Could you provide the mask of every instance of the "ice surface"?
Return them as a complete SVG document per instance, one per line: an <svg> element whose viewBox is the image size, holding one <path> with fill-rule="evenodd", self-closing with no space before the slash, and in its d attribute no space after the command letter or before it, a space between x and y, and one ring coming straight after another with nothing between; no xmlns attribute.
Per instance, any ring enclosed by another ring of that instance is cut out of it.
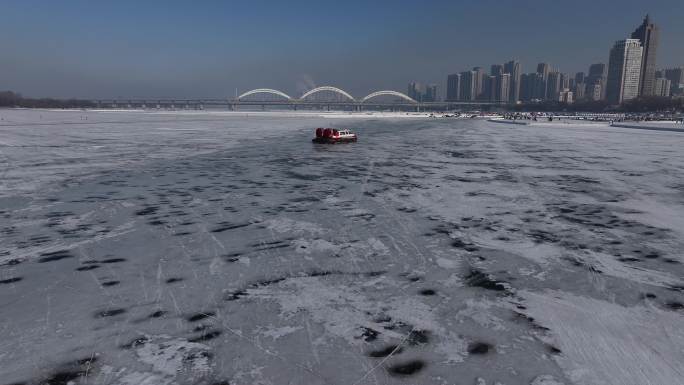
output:
<svg viewBox="0 0 684 385"><path fill-rule="evenodd" d="M567 123L514 126L477 120L435 119L412 114L165 112L0 110L0 384L377 384L594 384L679 384L684 376L684 267L684 133ZM360 135L359 143L335 146L311 145L310 137L315 126L349 127Z"/></svg>

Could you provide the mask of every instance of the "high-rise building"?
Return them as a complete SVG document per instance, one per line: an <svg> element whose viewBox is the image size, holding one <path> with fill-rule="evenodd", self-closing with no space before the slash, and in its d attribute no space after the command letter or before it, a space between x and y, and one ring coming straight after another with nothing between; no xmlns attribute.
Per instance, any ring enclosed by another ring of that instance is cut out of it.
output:
<svg viewBox="0 0 684 385"><path fill-rule="evenodd" d="M575 84L584 83L585 83L585 73L583 72L577 72L574 79L575 79Z"/></svg>
<svg viewBox="0 0 684 385"><path fill-rule="evenodd" d="M546 83L546 100L558 100L559 93L562 88L561 87L562 74L558 72L549 72Z"/></svg>
<svg viewBox="0 0 684 385"><path fill-rule="evenodd" d="M631 38L639 40L643 50L641 65L639 95L648 96L653 94L653 90L655 78L656 62L656 58L659 39L659 31L658 26L652 23L647 14L642 24L632 33Z"/></svg>
<svg viewBox="0 0 684 385"><path fill-rule="evenodd" d="M423 96L422 101L427 102L434 102L438 101L437 89L437 85L433 84L430 84L425 87L425 92Z"/></svg>
<svg viewBox="0 0 684 385"><path fill-rule="evenodd" d="M585 94L587 87L585 83L575 83L574 90L573 88L574 99L577 100L581 100L585 98Z"/></svg>
<svg viewBox="0 0 684 385"><path fill-rule="evenodd" d="M417 101L422 101L423 93L423 88L421 84L417 82L411 82L408 86L407 95L411 98Z"/></svg>
<svg viewBox="0 0 684 385"><path fill-rule="evenodd" d="M461 73L460 86L460 100L465 101L472 101L476 100L477 95L476 84L476 77L477 73L474 71L466 71Z"/></svg>
<svg viewBox="0 0 684 385"><path fill-rule="evenodd" d="M591 84L587 85L585 95L587 99L595 101L603 100L604 99L602 95L604 94L601 82Z"/></svg>
<svg viewBox="0 0 684 385"><path fill-rule="evenodd" d="M684 67L675 68L667 69L663 72L665 72L664 77L671 81L671 95L680 95L684 94Z"/></svg>
<svg viewBox="0 0 684 385"><path fill-rule="evenodd" d="M496 92L497 84L497 76L485 75L484 78L484 89L483 93L482 100L491 101L495 101Z"/></svg>
<svg viewBox="0 0 684 385"><path fill-rule="evenodd" d="M560 76L560 87L561 91L563 89L570 88L570 81L571 79L568 74L561 73Z"/></svg>
<svg viewBox="0 0 684 385"><path fill-rule="evenodd" d="M513 103L517 103L521 99L520 94L521 84L521 69L519 61L512 60L504 64L504 73L510 74L509 102Z"/></svg>
<svg viewBox="0 0 684 385"><path fill-rule="evenodd" d="M606 93L606 86L607 68L606 64L602 63L598 63L596 64L592 64L589 69L589 73L585 80L587 87L597 84L601 85L598 87L594 87L593 90L599 89L601 92L598 99L593 99L593 93L588 91L589 89L586 90L586 95L590 97L590 99L595 100L601 100L605 99Z"/></svg>
<svg viewBox="0 0 684 385"><path fill-rule="evenodd" d="M447 82L447 90L446 101L457 101L461 100L460 92L461 82L461 74L452 74L448 75Z"/></svg>
<svg viewBox="0 0 684 385"><path fill-rule="evenodd" d="M490 75L493 76L498 76L504 73L504 66L499 64L494 64L491 66Z"/></svg>
<svg viewBox="0 0 684 385"><path fill-rule="evenodd" d="M407 95L417 101L422 102L433 102L437 101L437 85L432 84L425 86L422 85L418 82L411 82L408 86L408 90Z"/></svg>
<svg viewBox="0 0 684 385"><path fill-rule="evenodd" d="M653 96L669 97L671 92L671 80L661 77L656 77L654 84L654 89Z"/></svg>
<svg viewBox="0 0 684 385"><path fill-rule="evenodd" d="M509 94L511 86L511 74L507 73L502 73L496 77L495 101L500 102L509 102L510 98Z"/></svg>
<svg viewBox="0 0 684 385"><path fill-rule="evenodd" d="M473 70L474 76L473 80L473 84L475 91L475 96L473 100L485 100L484 90L485 92L485 78L486 72L480 67L474 67Z"/></svg>
<svg viewBox="0 0 684 385"><path fill-rule="evenodd" d="M538 73L529 73L521 75L520 90L520 100L528 102L526 101L542 100L545 93L545 83L543 80L542 74Z"/></svg>
<svg viewBox="0 0 684 385"><path fill-rule="evenodd" d="M548 75L551 71L551 66L547 63L539 63L537 67L537 72L540 76L541 79L538 79L537 90L536 98L543 100L547 100L547 85Z"/></svg>
<svg viewBox="0 0 684 385"><path fill-rule="evenodd" d="M527 102L533 99L534 91L534 78L536 77L536 73L531 73L527 74L522 74L520 80L520 92L519 99L522 101Z"/></svg>
<svg viewBox="0 0 684 385"><path fill-rule="evenodd" d="M641 66L643 50L639 39L627 39L616 42L610 53L607 83L607 98L611 103L618 104L631 99L636 98L639 94L640 86Z"/></svg>
<svg viewBox="0 0 684 385"><path fill-rule="evenodd" d="M574 101L574 96L573 92L569 89L566 88L559 91L558 99L557 100L562 103L572 104Z"/></svg>

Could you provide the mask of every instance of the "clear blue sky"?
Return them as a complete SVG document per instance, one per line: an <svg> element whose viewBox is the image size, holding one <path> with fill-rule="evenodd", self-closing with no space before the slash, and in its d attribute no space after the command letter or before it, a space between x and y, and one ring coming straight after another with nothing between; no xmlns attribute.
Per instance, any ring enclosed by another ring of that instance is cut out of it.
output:
<svg viewBox="0 0 684 385"><path fill-rule="evenodd" d="M76 97L225 97L244 90L261 87L277 88L295 94L313 85L336 85L358 96L377 89L396 89L404 92L408 81L437 82L442 94L447 74L479 65L485 67L514 58L521 61L525 72L532 72L537 62L547 61L564 72L585 71L591 62L607 62L608 50L614 41L627 37L648 12L660 26L662 35L658 58L659 66L684 65L684 0L584 0L566 1L546 0L302 1L266 0L217 1L138 1L0 0L0 90L11 89L29 96Z"/></svg>

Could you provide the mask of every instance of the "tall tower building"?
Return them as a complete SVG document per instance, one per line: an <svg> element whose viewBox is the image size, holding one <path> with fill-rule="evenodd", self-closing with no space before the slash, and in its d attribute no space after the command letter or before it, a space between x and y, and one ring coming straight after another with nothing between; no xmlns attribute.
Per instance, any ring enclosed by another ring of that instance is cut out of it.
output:
<svg viewBox="0 0 684 385"><path fill-rule="evenodd" d="M561 90L563 77L561 73L557 72L550 72L547 77L546 86L547 84L546 91L546 100L558 100L559 94Z"/></svg>
<svg viewBox="0 0 684 385"><path fill-rule="evenodd" d="M482 100L495 101L497 85L497 76L485 75L484 78L484 90Z"/></svg>
<svg viewBox="0 0 684 385"><path fill-rule="evenodd" d="M485 89L485 78L486 72L480 67L474 67L473 70L474 75L473 84L475 91L475 95L473 100L483 100L485 95L484 93Z"/></svg>
<svg viewBox="0 0 684 385"><path fill-rule="evenodd" d="M643 49L640 78L640 84L639 95L648 96L653 95L654 87L656 64L656 59L659 37L659 31L658 26L652 23L647 14L642 24L632 33L631 38L639 40Z"/></svg>
<svg viewBox="0 0 684 385"><path fill-rule="evenodd" d="M588 87L598 85L598 87L592 87L592 91L600 90L601 93L599 94L598 99L594 99L595 94L591 93L587 88L587 94L592 95L592 100L604 100L606 95L606 84L607 68L606 64L602 63L598 63L596 64L592 64L589 69L589 73L586 79L586 83Z"/></svg>
<svg viewBox="0 0 684 385"><path fill-rule="evenodd" d="M680 95L684 93L684 67L679 67L677 68L665 69L665 76L671 83L671 95Z"/></svg>
<svg viewBox="0 0 684 385"><path fill-rule="evenodd" d="M504 73L510 74L509 102L515 104L520 100L521 76L521 69L519 61L512 60L504 64Z"/></svg>
<svg viewBox="0 0 684 385"><path fill-rule="evenodd" d="M491 66L490 75L493 76L498 76L504 73L504 66L499 64L495 64Z"/></svg>
<svg viewBox="0 0 684 385"><path fill-rule="evenodd" d="M510 102L510 96L509 94L510 90L511 74L507 73L502 73L496 77L496 88L494 97L495 101L502 102Z"/></svg>
<svg viewBox="0 0 684 385"><path fill-rule="evenodd" d="M540 79L538 79L537 90L535 97L542 100L547 100L547 85L548 75L551 70L551 66L547 63L539 63L537 67L537 73L540 75Z"/></svg>
<svg viewBox="0 0 684 385"><path fill-rule="evenodd" d="M638 39L627 39L616 42L610 53L607 83L607 98L611 103L618 104L631 99L635 98L639 95L643 47Z"/></svg>
<svg viewBox="0 0 684 385"><path fill-rule="evenodd" d="M424 102L435 102L438 100L437 91L437 85L433 84L430 84L425 87L425 91L423 99Z"/></svg>
<svg viewBox="0 0 684 385"><path fill-rule="evenodd" d="M423 95L423 87L420 83L416 82L412 82L408 84L407 94L408 96L417 101L422 101Z"/></svg>
<svg viewBox="0 0 684 385"><path fill-rule="evenodd" d="M460 90L461 84L461 74L452 74L448 75L447 82L447 90L446 101L457 101L461 100Z"/></svg>
<svg viewBox="0 0 684 385"><path fill-rule="evenodd" d="M466 71L461 73L460 82L460 100L465 101L472 101L476 100L477 93L476 88L476 71Z"/></svg>

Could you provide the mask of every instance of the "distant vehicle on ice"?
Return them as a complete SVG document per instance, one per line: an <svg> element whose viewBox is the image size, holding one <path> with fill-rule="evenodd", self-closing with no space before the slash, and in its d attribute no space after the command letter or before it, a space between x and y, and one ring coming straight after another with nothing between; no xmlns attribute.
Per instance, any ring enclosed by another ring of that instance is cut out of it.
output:
<svg viewBox="0 0 684 385"><path fill-rule="evenodd" d="M311 141L315 143L330 144L340 143L357 142L357 135L348 130L340 130L329 128L317 128L315 132L316 137Z"/></svg>

